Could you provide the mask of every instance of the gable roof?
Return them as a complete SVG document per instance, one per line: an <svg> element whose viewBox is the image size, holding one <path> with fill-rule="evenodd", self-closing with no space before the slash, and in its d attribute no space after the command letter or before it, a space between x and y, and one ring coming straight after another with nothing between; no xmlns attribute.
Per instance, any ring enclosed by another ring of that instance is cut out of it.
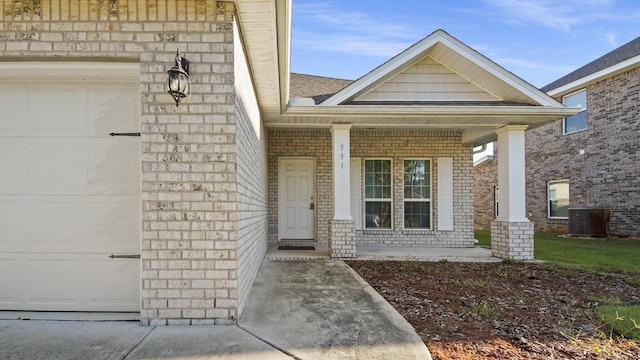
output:
<svg viewBox="0 0 640 360"><path fill-rule="evenodd" d="M589 63L562 77L541 88L540 89L553 95L571 92L585 86L590 82L593 82L635 66L640 66L640 36L616 49Z"/></svg>
<svg viewBox="0 0 640 360"><path fill-rule="evenodd" d="M447 83L460 83L460 89L467 87L461 99L461 92L457 93L436 94L424 92L412 98L401 98L393 100L451 101L478 100L490 102L495 105L502 103L512 103L539 106L557 106L557 102L541 91L466 45L442 30L438 30L428 36L321 103L324 106L334 106L344 104L356 103L360 100L374 100L381 95L373 95L374 92L393 82L402 81L401 77L411 78L416 75L416 68L420 67L423 75L428 75L431 68L432 82L436 72L447 77ZM397 88L398 84L390 86Z"/></svg>

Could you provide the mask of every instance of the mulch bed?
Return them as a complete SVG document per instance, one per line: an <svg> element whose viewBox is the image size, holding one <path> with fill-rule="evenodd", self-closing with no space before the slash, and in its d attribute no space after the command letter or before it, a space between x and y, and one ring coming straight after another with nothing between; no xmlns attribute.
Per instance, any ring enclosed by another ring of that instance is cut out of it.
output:
<svg viewBox="0 0 640 360"><path fill-rule="evenodd" d="M626 304L640 304L640 275L601 275L575 270L563 269L545 264L521 263L482 263L371 261L348 261L349 265L373 287L412 324L429 349L434 359L640 359L640 347L638 343L613 334L610 329L593 315L592 310L608 299L617 298Z"/></svg>

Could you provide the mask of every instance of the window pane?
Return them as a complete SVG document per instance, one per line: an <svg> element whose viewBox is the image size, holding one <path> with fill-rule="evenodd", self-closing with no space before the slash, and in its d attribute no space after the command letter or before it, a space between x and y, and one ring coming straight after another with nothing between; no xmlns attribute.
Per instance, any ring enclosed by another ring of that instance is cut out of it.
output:
<svg viewBox="0 0 640 360"><path fill-rule="evenodd" d="M430 160L404 160L404 194L405 198L414 199L418 199L422 198L426 199L430 198Z"/></svg>
<svg viewBox="0 0 640 360"><path fill-rule="evenodd" d="M553 200L549 202L550 216L551 217L568 217L569 201L570 200Z"/></svg>
<svg viewBox="0 0 640 360"><path fill-rule="evenodd" d="M386 201L384 202L366 202L365 206L366 228L380 228L391 229L391 203Z"/></svg>
<svg viewBox="0 0 640 360"><path fill-rule="evenodd" d="M576 93L564 97L563 100L564 105L568 106L569 107L579 107L583 109L586 109L587 94L586 90L583 90Z"/></svg>
<svg viewBox="0 0 640 360"><path fill-rule="evenodd" d="M563 181L559 182L549 182L549 199L569 199L569 185L568 181Z"/></svg>
<svg viewBox="0 0 640 360"><path fill-rule="evenodd" d="M573 116L566 117L564 121L564 133L569 133L581 130L586 129L587 125L587 94L586 90L584 90L568 96L563 97L563 104L569 107L579 107L584 110Z"/></svg>
<svg viewBox="0 0 640 360"><path fill-rule="evenodd" d="M569 180L564 180L562 181L557 181L549 182L548 189L549 213L549 217L557 217L568 218L568 212L570 200L569 185Z"/></svg>
<svg viewBox="0 0 640 360"><path fill-rule="evenodd" d="M382 198L391 198L391 160L365 160L365 198L381 199Z"/></svg>
<svg viewBox="0 0 640 360"><path fill-rule="evenodd" d="M577 114L566 118L564 122L565 126L564 133L569 133L585 129L587 128L587 111L582 111Z"/></svg>
<svg viewBox="0 0 640 360"><path fill-rule="evenodd" d="M426 229L430 228L430 202L405 202L404 207L404 218L405 228L409 229L412 228L421 228Z"/></svg>

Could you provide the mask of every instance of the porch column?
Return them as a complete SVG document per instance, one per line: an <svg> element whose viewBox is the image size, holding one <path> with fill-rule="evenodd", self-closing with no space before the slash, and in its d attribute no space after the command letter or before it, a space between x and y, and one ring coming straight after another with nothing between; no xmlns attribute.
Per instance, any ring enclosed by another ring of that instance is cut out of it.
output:
<svg viewBox="0 0 640 360"><path fill-rule="evenodd" d="M356 253L355 222L351 216L350 205L350 134L351 124L333 124L331 128L333 148L332 150L333 160L332 164L333 172L333 193L334 215L329 225L329 237L328 241L329 255L333 258L354 258Z"/></svg>
<svg viewBox="0 0 640 360"><path fill-rule="evenodd" d="M498 185L499 189L498 202L498 216L495 221L491 223L492 252L494 256L506 259L521 260L533 260L534 256L533 225L526 216L525 156L525 131L528 126L518 125L509 125L496 131L498 138L497 144L498 148Z"/></svg>

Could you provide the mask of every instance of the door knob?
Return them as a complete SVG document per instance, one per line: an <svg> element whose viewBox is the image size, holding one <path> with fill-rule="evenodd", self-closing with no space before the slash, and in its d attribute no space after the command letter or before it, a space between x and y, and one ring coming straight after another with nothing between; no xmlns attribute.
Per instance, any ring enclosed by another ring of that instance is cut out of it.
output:
<svg viewBox="0 0 640 360"><path fill-rule="evenodd" d="M308 209L313 210L315 209L315 205L316 204L312 203L310 204L310 208Z"/></svg>

